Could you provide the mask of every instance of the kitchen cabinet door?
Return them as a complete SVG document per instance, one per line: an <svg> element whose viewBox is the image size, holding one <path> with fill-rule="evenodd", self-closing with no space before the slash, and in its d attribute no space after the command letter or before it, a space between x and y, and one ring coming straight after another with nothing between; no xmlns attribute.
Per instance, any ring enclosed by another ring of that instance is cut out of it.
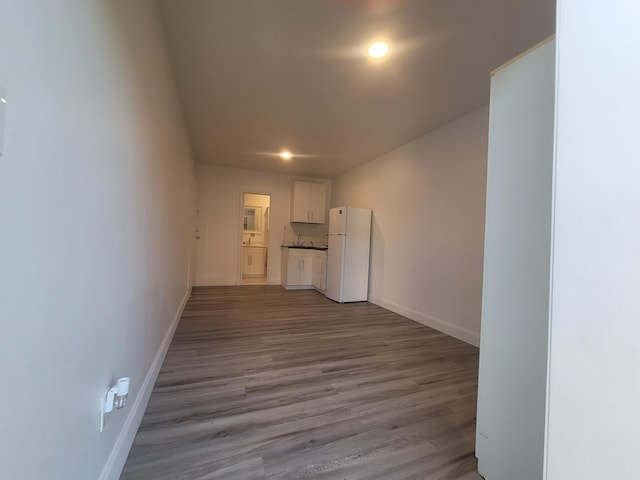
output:
<svg viewBox="0 0 640 480"><path fill-rule="evenodd" d="M294 254L290 254L288 261L288 270L287 281L288 285L296 286L301 285L301 276L300 272L302 263L302 256Z"/></svg>
<svg viewBox="0 0 640 480"><path fill-rule="evenodd" d="M313 255L313 251L305 251L303 256L301 254L301 259L300 278L300 285L312 285L312 273Z"/></svg>
<svg viewBox="0 0 640 480"><path fill-rule="evenodd" d="M322 224L326 223L326 188L324 184L311 184L309 209L311 213L311 223Z"/></svg>
<svg viewBox="0 0 640 480"><path fill-rule="evenodd" d="M286 275L286 280L285 287L298 287L303 286L310 287L312 283L312 265L313 261L312 252L305 250L290 249L287 256Z"/></svg>
<svg viewBox="0 0 640 480"><path fill-rule="evenodd" d="M319 291L325 291L325 274L326 256L326 252L322 251L316 251L313 255L312 281L312 285Z"/></svg>
<svg viewBox="0 0 640 480"><path fill-rule="evenodd" d="M293 186L292 205L292 209L291 222L307 223L310 222L310 212L309 208L311 192L311 183L303 182L294 182Z"/></svg>
<svg viewBox="0 0 640 480"><path fill-rule="evenodd" d="M291 218L291 222L298 223L307 223L322 224L326 223L326 185L306 182L294 182L292 193Z"/></svg>

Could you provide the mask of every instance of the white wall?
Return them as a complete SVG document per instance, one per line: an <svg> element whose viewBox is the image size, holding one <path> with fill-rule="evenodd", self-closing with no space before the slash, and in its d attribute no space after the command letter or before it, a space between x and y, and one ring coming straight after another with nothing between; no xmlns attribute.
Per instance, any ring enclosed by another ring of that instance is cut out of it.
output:
<svg viewBox="0 0 640 480"><path fill-rule="evenodd" d="M598 1L592 0L560 0L558 12L558 85L554 249L549 384L548 457L547 480L639 478L637 460L640 441L640 145L638 139L638 113L640 109L640 36L637 29L640 2L627 0Z"/></svg>
<svg viewBox="0 0 640 480"><path fill-rule="evenodd" d="M441 128L407 144L337 178L333 183L332 206L347 205L373 209L369 297L370 301L473 344L479 344L481 302L488 112L485 106Z"/></svg>
<svg viewBox="0 0 640 480"><path fill-rule="evenodd" d="M290 225L291 186L294 180L301 180L326 184L328 199L331 193L331 184L330 180L314 179L230 167L196 164L196 171L198 195L198 234L201 239L197 241L196 254L196 285L238 285L241 277L241 218L242 192L271 194L271 212L268 248L268 284L280 285L280 267L281 257L280 246L283 242L284 226L286 225L287 243L294 239L293 232L299 233L307 240L318 239L324 241L328 225Z"/></svg>
<svg viewBox="0 0 640 480"><path fill-rule="evenodd" d="M539 480L543 479L546 408L547 356L549 309L550 270L555 94L555 43L551 41L497 72L492 78L491 90L482 319L478 399L476 451L479 473L489 480Z"/></svg>
<svg viewBox="0 0 640 480"><path fill-rule="evenodd" d="M0 416L0 464L3 478L24 480L117 478L146 403L141 388L147 376L187 292L189 211L192 165L161 34L154 1L116 2L108 0L32 0L25 2L0 0L0 81L7 89L5 152L0 158L0 375L3 383ZM98 433L99 399L116 378L127 375L133 380L127 408L112 415L104 433Z"/></svg>

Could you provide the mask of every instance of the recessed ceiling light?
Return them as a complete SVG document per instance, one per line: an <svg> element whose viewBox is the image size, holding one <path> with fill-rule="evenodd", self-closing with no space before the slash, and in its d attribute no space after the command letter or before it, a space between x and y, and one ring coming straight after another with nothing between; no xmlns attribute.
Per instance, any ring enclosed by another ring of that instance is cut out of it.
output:
<svg viewBox="0 0 640 480"><path fill-rule="evenodd" d="M290 160L292 157L292 155L290 151L286 150L282 150L280 153L281 158L284 160Z"/></svg>
<svg viewBox="0 0 640 480"><path fill-rule="evenodd" d="M368 48L367 52L370 57L374 59L380 59L384 57L388 54L389 50L389 44L383 41L376 41L371 44Z"/></svg>
<svg viewBox="0 0 640 480"><path fill-rule="evenodd" d="M0 100L1 103L6 104L7 102L7 100L3 97L1 97Z"/></svg>

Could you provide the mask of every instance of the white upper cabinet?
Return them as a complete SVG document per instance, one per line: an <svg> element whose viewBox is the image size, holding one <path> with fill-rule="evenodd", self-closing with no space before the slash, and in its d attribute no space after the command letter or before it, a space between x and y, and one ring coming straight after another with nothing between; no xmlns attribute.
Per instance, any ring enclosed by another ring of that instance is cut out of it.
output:
<svg viewBox="0 0 640 480"><path fill-rule="evenodd" d="M292 197L291 222L321 224L326 223L326 186L323 184L304 182L294 182L293 186Z"/></svg>
<svg viewBox="0 0 640 480"><path fill-rule="evenodd" d="M326 186L322 184L311 183L310 205L311 219L312 223L323 224L326 222Z"/></svg>

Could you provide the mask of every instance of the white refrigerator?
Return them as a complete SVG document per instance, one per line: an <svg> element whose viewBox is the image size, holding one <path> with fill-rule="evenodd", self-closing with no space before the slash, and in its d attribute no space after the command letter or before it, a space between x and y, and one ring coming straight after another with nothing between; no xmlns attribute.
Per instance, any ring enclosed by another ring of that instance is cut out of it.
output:
<svg viewBox="0 0 640 480"><path fill-rule="evenodd" d="M366 301L368 293L369 262L371 226L371 209L348 207L335 207L330 210L328 242L327 270L326 285L326 297L340 303Z"/></svg>

